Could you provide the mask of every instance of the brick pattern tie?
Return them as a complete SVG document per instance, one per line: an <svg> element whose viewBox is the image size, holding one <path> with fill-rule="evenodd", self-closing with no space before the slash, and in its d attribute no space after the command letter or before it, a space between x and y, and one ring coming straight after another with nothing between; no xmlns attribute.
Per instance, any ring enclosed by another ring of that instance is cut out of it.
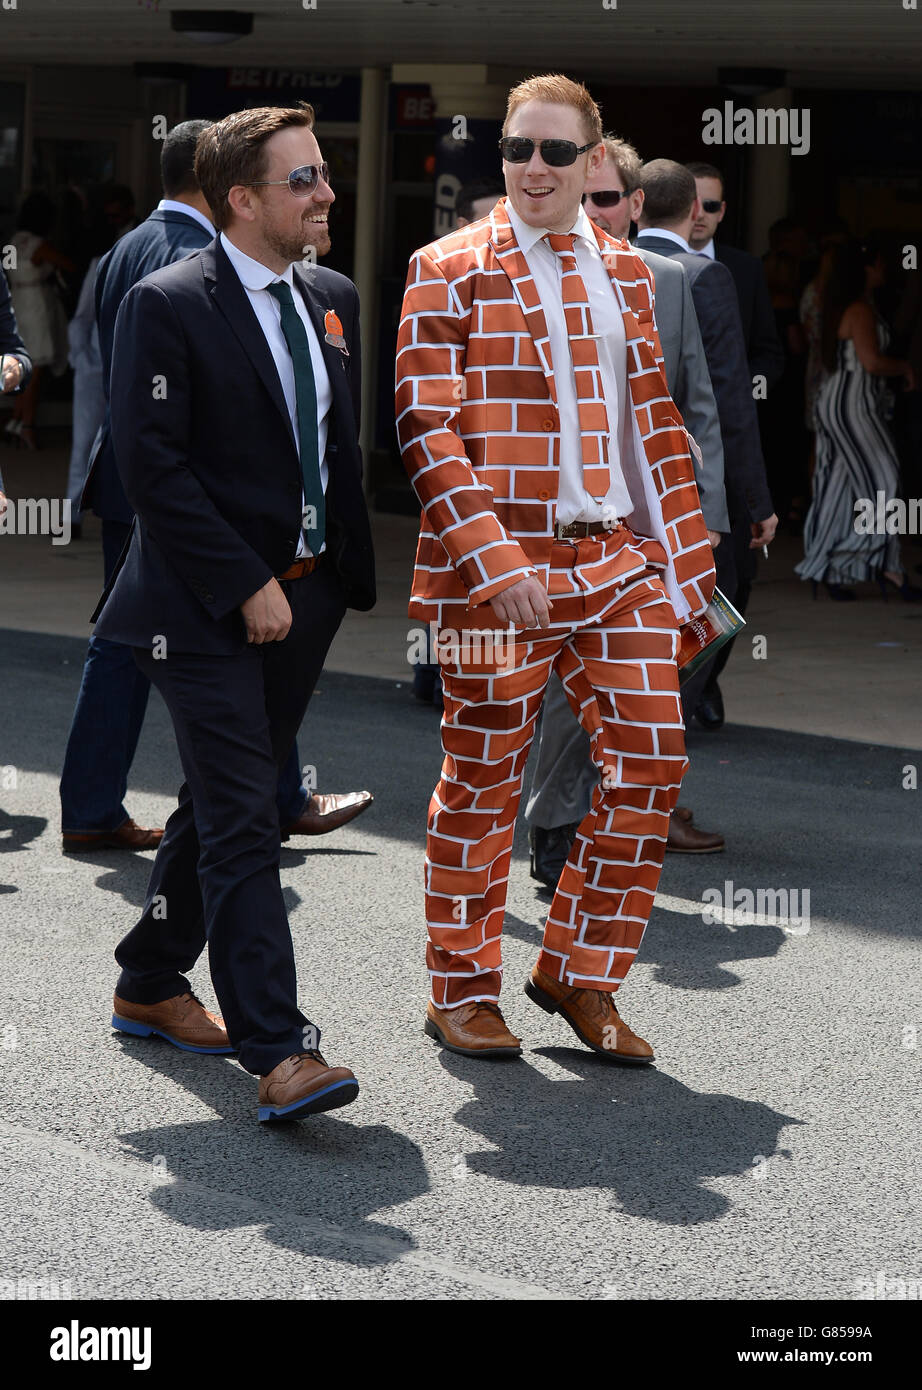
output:
<svg viewBox="0 0 922 1390"><path fill-rule="evenodd" d="M325 537L325 500L320 469L316 387L307 332L296 308L290 286L280 280L265 287L280 304L282 330L291 354L294 370L301 467L305 508L313 508L313 513L306 510L305 516L317 524L304 527L306 542L312 554L318 556Z"/></svg>
<svg viewBox="0 0 922 1390"><path fill-rule="evenodd" d="M562 297L577 396L584 485L588 493L597 501L603 501L611 486L609 463L609 421L604 395L596 339L592 335L594 331L587 290L578 268L575 252L575 234L548 234L545 239L560 260Z"/></svg>

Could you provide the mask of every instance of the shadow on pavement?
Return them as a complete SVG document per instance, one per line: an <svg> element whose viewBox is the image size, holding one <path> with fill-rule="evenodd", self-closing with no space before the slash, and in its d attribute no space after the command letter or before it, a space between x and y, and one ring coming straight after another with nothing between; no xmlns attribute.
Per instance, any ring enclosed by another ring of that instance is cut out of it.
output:
<svg viewBox="0 0 922 1390"><path fill-rule="evenodd" d="M420 1148L407 1137L384 1125L359 1125L346 1118L349 1109L269 1128L258 1124L256 1113L258 1081L229 1059L190 1057L165 1044L160 1048L117 1037L126 1056L200 1098L217 1113L213 1120L158 1127L117 1135L128 1156L157 1166L177 1180L151 1192L151 1203L173 1222L205 1232L257 1226L262 1237L290 1251L370 1267L388 1264L416 1245L406 1231L367 1220L377 1210L401 1205L429 1191L429 1179ZM325 1237L322 1226L336 1227Z"/></svg>
<svg viewBox="0 0 922 1390"><path fill-rule="evenodd" d="M614 1200L612 1209L668 1225L691 1225L718 1220L732 1208L728 1198L704 1186L710 1179L759 1172L758 1165L772 1156L790 1158L789 1151L777 1149L780 1131L787 1125L804 1123L762 1104L723 1094L698 1093L654 1067L632 1070L607 1063L573 1047L543 1047L534 1050L573 1074L574 1079L550 1080L524 1061L500 1067L442 1051L440 1063L454 1078L472 1087L474 1095L456 1111L455 1120L496 1147L497 1151L472 1153L466 1161L472 1171L509 1183L568 1191L583 1188L609 1189ZM510 1105L510 1080L518 1102Z"/></svg>

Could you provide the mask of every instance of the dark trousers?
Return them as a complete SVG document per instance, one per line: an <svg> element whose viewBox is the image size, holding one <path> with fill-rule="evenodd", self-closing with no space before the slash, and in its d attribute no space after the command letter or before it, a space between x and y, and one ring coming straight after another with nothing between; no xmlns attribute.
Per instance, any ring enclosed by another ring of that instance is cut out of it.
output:
<svg viewBox="0 0 922 1390"><path fill-rule="evenodd" d="M155 860L142 916L114 953L122 971L115 992L130 1001L152 1004L190 989L186 976L207 943L212 980L229 1036L245 1069L262 1076L304 1045L305 1015L298 1009L293 946L279 876L280 841L276 789L280 768L289 754L330 645L346 610L342 583L329 561L323 560L312 574L282 585L292 609L292 627L284 641L248 646L238 654L217 657L173 652L157 661L148 649L134 649L137 666L159 690L171 714L185 779Z"/></svg>
<svg viewBox="0 0 922 1390"><path fill-rule="evenodd" d="M134 660L131 648L93 635L89 642L82 679L67 744L60 784L63 832L79 834L114 831L129 818L124 802L130 772L148 702L150 681ZM279 815L283 826L294 822L304 809L308 793L302 788L298 750L293 745L282 769L278 790ZM130 523L103 519L102 534L105 580L107 586L130 532Z"/></svg>

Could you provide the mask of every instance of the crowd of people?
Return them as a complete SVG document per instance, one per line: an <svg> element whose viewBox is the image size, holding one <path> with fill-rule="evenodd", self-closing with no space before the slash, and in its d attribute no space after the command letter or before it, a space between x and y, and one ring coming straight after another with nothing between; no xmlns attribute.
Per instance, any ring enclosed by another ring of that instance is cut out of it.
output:
<svg viewBox="0 0 922 1390"><path fill-rule="evenodd" d="M552 74L513 87L500 140L503 176L461 190L456 230L412 256L397 345L396 433L423 514L409 612L434 629L514 631L513 652L484 667L457 650L417 668L415 695L441 708L444 767L430 804L425 879L431 995L424 1030L442 1046L475 1057L515 1056L522 1050L500 1013L502 920L514 831L532 737L540 740L528 808L532 873L552 894L542 950L524 989L606 1061L646 1065L654 1055L613 1004L642 940L665 853L718 853L726 843L676 800L687 764L683 727L720 728L725 718L720 680L732 643L679 686L678 627L705 612L715 586L745 614L757 563L782 522L804 533L803 576L841 602L868 578L914 602L897 537L855 529L855 501L905 487L888 423L888 380L916 393L920 303L898 305L904 355L896 356L878 300L886 265L879 247L831 229L812 267L804 230L787 218L776 224L763 262L717 235L727 210L723 174L714 164L642 158L629 141L603 132L599 110L585 86ZM316 263L330 247L327 213L335 198L307 105L181 123L163 142L163 200L136 226L125 198L108 197L105 237L85 238L81 259L53 242L54 204L41 192L24 199L8 285L0 281L3 390L15 401L5 442L36 448L35 409L44 369L62 370L67 277L78 280L68 336L75 377L71 495L102 518L105 575L61 776L63 849L156 849L145 910L119 946L113 1026L200 1052L234 1052L259 1081L259 1119L268 1121L346 1105L359 1091L352 1072L324 1061L317 1028L298 1008L292 945L278 877L280 839L334 831L370 806L371 793L322 794L302 784L296 732L345 609L371 607L375 596L372 538L361 483L357 294L348 279ZM165 830L137 826L123 803L151 683L171 713L186 780ZM203 1009L185 976L206 944L222 1017Z"/></svg>

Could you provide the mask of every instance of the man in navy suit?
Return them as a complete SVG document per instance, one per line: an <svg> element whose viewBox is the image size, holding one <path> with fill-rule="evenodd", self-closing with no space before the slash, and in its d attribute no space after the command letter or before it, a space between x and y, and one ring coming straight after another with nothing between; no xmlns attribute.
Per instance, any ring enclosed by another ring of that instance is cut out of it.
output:
<svg viewBox="0 0 922 1390"><path fill-rule="evenodd" d="M718 588L743 612L755 572L755 552L772 541L778 524L767 481L739 307L732 275L720 262L690 252L688 237L700 209L694 177L685 166L661 158L642 165L641 182L645 196L636 244L639 249L655 252L680 262L688 276L720 422L730 535L714 552ZM718 728L723 722L723 707L716 681L707 689L714 663L708 663L683 686L683 705L687 721L694 712L707 728ZM709 700L707 716L701 720L701 702L706 692Z"/></svg>
<svg viewBox="0 0 922 1390"><path fill-rule="evenodd" d="M150 684L125 645L105 640L98 632L91 637L69 737L60 784L63 848L70 853L101 849L145 850L158 847L163 831L136 826L124 805L129 773L146 710ZM96 312L108 413L95 445L81 501L101 518L105 579L107 585L130 534L134 514L120 481L113 450L108 400L116 317L124 294L143 277L208 245L216 232L193 169L197 136L212 123L200 118L181 123L168 132L161 154L161 177L165 196L143 224L126 234L101 261L95 284ZM283 839L294 833L320 834L337 828L369 806L372 799L368 792L309 796L302 784L299 753L294 744L280 774L278 804Z"/></svg>
<svg viewBox="0 0 922 1390"><path fill-rule="evenodd" d="M220 235L199 253L148 276L128 293L118 312L111 382L112 439L120 476L137 519L127 550L100 605L97 632L132 647L139 668L156 684L171 714L186 779L158 850L142 915L115 952L122 970L115 992L113 1025L132 1034L159 1033L181 1047L210 1052L238 1051L242 1066L260 1077L259 1119L272 1120L329 1109L353 1101L359 1088L351 1070L328 1066L319 1049L319 1029L299 1010L292 943L280 882L277 780L346 607L369 609L375 599L374 566L358 442L361 386L358 298L351 281L314 263L329 248L328 215L334 196L313 129L313 110L304 106L242 110L209 127L198 140L195 169ZM192 994L186 975L206 946L222 1018L205 1010Z"/></svg>

